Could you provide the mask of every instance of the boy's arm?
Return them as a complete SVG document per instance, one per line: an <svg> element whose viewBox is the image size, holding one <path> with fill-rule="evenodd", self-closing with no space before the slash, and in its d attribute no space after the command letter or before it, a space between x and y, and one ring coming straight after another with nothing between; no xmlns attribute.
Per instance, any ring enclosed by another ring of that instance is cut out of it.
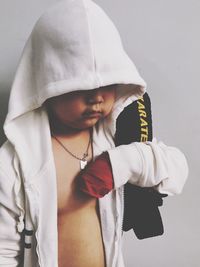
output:
<svg viewBox="0 0 200 267"><path fill-rule="evenodd" d="M186 180L188 176L188 167L186 159L183 153L177 148L165 145L163 142L157 142L155 137L152 142L149 141L144 143L136 142L126 145L121 145L112 149L108 150L108 153L104 153L98 157L96 159L92 164L88 166L84 172L80 176L80 189L86 193L95 197L101 197L103 196L113 189L117 189L128 182L141 187L155 187L155 189L161 193L172 195L181 193Z"/></svg>
<svg viewBox="0 0 200 267"><path fill-rule="evenodd" d="M127 182L143 187L153 187L161 193L165 193L169 195L179 194L182 190L186 180L188 176L188 166L187 161L183 153L178 149L174 147L165 145L162 141L158 142L155 137L152 141L148 141L144 143L140 142L134 142L128 145L122 145L108 151L113 174L114 182L114 188L118 188Z"/></svg>
<svg viewBox="0 0 200 267"><path fill-rule="evenodd" d="M16 205L15 201L14 192L14 185L9 176L0 168L0 266L5 267L3 266L14 267L20 266L20 257L22 253L22 243L21 245L22 234L18 232L20 213L20 211Z"/></svg>
<svg viewBox="0 0 200 267"><path fill-rule="evenodd" d="M178 149L174 147L165 145L163 142L158 142L155 137L151 142L152 131L151 106L149 97L146 93L141 100L135 101L129 104L125 103L123 104L126 108L122 111L116 108L110 116L103 120L103 126L104 132L114 140L118 146L108 150L109 157L105 157L105 153L95 160L82 176L82 181L81 190L96 197L100 197L107 193L111 190L111 187L116 189L128 182L141 187L153 187L161 193L171 195L180 193L188 176L188 167L186 159L183 153ZM135 142L141 140L142 134L144 129L141 129L141 118L143 123L148 125L148 136L144 136L147 141ZM128 145L120 145L124 143ZM119 111L121 112L119 116Z"/></svg>

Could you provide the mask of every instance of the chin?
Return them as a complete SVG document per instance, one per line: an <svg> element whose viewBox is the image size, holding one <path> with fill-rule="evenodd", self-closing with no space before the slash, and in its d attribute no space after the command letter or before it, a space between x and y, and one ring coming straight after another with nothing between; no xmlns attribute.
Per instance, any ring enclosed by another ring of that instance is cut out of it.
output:
<svg viewBox="0 0 200 267"><path fill-rule="evenodd" d="M92 127L98 123L99 119L93 118L94 119L90 119L86 121L85 121L77 126L79 127L77 128L82 129L86 129Z"/></svg>

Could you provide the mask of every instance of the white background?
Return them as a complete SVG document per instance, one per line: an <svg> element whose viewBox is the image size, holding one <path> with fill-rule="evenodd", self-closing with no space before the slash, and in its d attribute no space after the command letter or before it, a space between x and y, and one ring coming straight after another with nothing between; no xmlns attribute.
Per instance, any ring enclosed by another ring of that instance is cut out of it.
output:
<svg viewBox="0 0 200 267"><path fill-rule="evenodd" d="M200 162L199 158L200 142L200 96L199 92L200 62L200 0L171 0L167 1L161 0L95 0L100 5L112 19L119 30L125 49L138 68L140 73L148 85L148 92L151 98L153 118L154 136L168 145L176 146L184 152L188 160L190 171L189 178L181 195L168 198L164 200L164 205L161 210L165 231L163 236L140 241L136 239L132 231L124 234L124 254L127 267L200 267ZM7 104L9 93L21 52L27 38L31 31L34 24L43 11L51 4L57 2L52 0L36 0L32 1L22 0L15 1L11 0L1 0L0 5L0 109L0 145L5 141L2 127L7 111Z"/></svg>

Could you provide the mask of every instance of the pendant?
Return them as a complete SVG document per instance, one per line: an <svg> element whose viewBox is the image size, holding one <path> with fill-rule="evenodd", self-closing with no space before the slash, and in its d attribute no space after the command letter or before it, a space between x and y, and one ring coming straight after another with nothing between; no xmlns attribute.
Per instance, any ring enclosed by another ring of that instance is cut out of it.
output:
<svg viewBox="0 0 200 267"><path fill-rule="evenodd" d="M80 160L80 166L81 170L83 170L87 164L87 161L85 160Z"/></svg>

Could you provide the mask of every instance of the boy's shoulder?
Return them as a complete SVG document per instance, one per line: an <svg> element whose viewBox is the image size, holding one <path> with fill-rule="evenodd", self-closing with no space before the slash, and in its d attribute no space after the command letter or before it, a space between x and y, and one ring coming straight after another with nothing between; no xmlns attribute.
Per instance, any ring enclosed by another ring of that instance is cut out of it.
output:
<svg viewBox="0 0 200 267"><path fill-rule="evenodd" d="M0 150L0 162L2 162L2 160L7 160L9 158L14 156L14 152L15 152L13 145L11 144L9 140L7 140L1 145Z"/></svg>
<svg viewBox="0 0 200 267"><path fill-rule="evenodd" d="M0 178L1 180L1 176L13 177L14 178L16 174L15 173L13 166L13 161L15 153L15 150L13 146L9 141L10 140L7 140L1 145L0 150Z"/></svg>

